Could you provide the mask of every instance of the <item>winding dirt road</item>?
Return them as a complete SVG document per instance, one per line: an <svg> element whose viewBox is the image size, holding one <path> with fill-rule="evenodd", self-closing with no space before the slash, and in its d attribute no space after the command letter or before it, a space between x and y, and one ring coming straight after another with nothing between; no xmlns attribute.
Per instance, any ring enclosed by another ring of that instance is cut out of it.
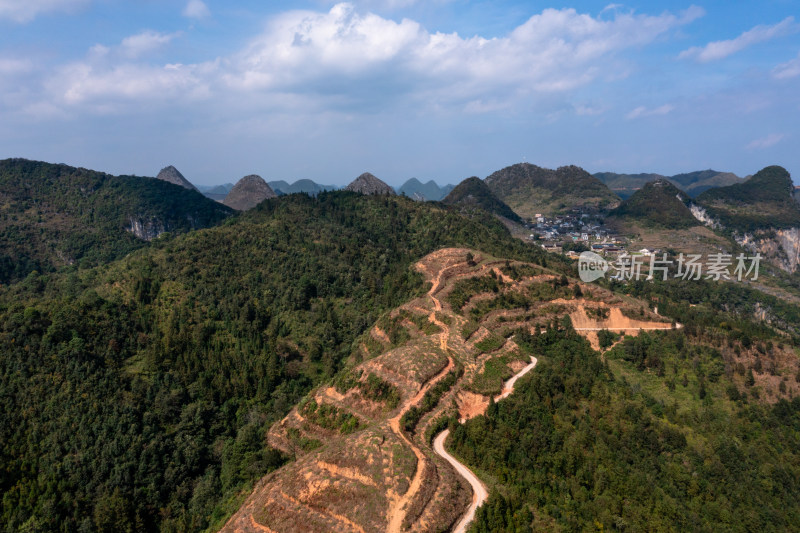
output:
<svg viewBox="0 0 800 533"><path fill-rule="evenodd" d="M433 446L434 452L442 457L451 464L460 475L468 481L472 488L473 492L473 496L472 503L466 512L459 521L454 529L454 533L464 533L468 524L473 520L476 510L488 497L488 492L484 485L474 473L448 453L444 447L444 443L449 434L448 428L437 435L433 442Z"/></svg>
<svg viewBox="0 0 800 533"><path fill-rule="evenodd" d="M473 502L454 528L453 533L464 533L474 517L477 509L488 499L488 492L485 486L475 474L446 451L444 443L449 435L449 428L436 435L433 444L434 452L449 462L464 479L471 485L473 492ZM496 402L508 397L512 392L516 381L535 367L538 361L536 357L531 357L531 362L504 383L502 393L494 398Z"/></svg>
<svg viewBox="0 0 800 533"><path fill-rule="evenodd" d="M428 390L447 375L454 366L453 358L448 356L448 365L421 388L416 395L405 403L396 416L389 421L392 431L397 435L411 448L417 459L416 471L407 491L402 495L394 497L389 513L388 533L400 533L408 506L422 485L422 476L425 470L428 459L419 447L412 442L405 434L400 427L400 421L403 415L413 407L419 404ZM434 296L440 287L442 271L440 270L428 293L434 304L434 309L429 316L429 320L441 328L440 339L440 348L447 354L447 341L450 333L449 326L436 318L436 312L442 309L441 302Z"/></svg>

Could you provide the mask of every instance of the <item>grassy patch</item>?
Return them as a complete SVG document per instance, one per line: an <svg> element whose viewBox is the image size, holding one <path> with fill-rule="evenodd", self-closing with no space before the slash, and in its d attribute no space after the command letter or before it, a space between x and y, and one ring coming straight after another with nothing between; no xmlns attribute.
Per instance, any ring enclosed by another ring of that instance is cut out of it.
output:
<svg viewBox="0 0 800 533"><path fill-rule="evenodd" d="M299 410L301 415L310 422L318 426L326 429L337 430L339 433L346 434L354 432L361 428L362 424L358 418L350 413L336 406L325 404L317 404L315 400L310 400L302 405Z"/></svg>
<svg viewBox="0 0 800 533"><path fill-rule="evenodd" d="M525 277L531 277L541 273L543 268L528 264L510 264L507 262L501 269L502 272L516 281L518 281Z"/></svg>
<svg viewBox="0 0 800 533"><path fill-rule="evenodd" d="M414 406L405 413L401 419L400 423L402 428L407 432L412 433L420 419L437 405L442 396L454 385L463 373L463 368L459 366L455 369L451 370L448 374L431 388L425 395L419 406Z"/></svg>
<svg viewBox="0 0 800 533"><path fill-rule="evenodd" d="M460 312L469 300L476 295L486 292L498 292L500 288L501 284L494 275L470 278L460 280L454 284L453 288L447 298L448 302L455 311Z"/></svg>
<svg viewBox="0 0 800 533"><path fill-rule="evenodd" d="M334 378L333 383L334 388L341 394L345 394L350 390L358 385L363 372L361 369L354 369L356 368L350 370L341 372Z"/></svg>
<svg viewBox="0 0 800 533"><path fill-rule="evenodd" d="M486 337L486 338L475 344L475 348L482 353L487 353L495 351L501 348L505 343L505 338L492 334Z"/></svg>
<svg viewBox="0 0 800 533"><path fill-rule="evenodd" d="M478 330L479 326L478 322L474 321L469 321L465 323L461 330L462 339L466 340L474 334Z"/></svg>
<svg viewBox="0 0 800 533"><path fill-rule="evenodd" d="M528 310L531 303L530 299L520 292L516 291L506 291L493 298L477 302L469 311L470 316L473 320L477 320L494 310L502 309L507 310L516 309L520 309Z"/></svg>
<svg viewBox="0 0 800 533"><path fill-rule="evenodd" d="M290 441L304 451L310 451L320 447L322 444L319 440L303 436L299 429L291 427L287 429L287 435Z"/></svg>
<svg viewBox="0 0 800 533"><path fill-rule="evenodd" d="M519 352L513 352L489 359L485 364L481 372L476 376L468 388L471 391L486 396L494 396L501 393L503 382L513 376L514 372L508 365L514 360L525 361Z"/></svg>
<svg viewBox="0 0 800 533"><path fill-rule="evenodd" d="M358 382L358 386L362 394L369 398L383 403L391 410L395 408L399 405L401 398L400 393L396 386L383 380L374 374L370 373L365 381Z"/></svg>

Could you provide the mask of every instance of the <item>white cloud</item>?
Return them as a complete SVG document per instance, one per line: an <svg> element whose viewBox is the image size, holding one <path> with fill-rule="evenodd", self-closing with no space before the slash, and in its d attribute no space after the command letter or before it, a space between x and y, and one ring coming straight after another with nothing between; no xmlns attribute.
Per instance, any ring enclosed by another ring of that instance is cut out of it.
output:
<svg viewBox="0 0 800 533"><path fill-rule="evenodd" d="M182 15L187 18L202 19L210 16L210 11L206 4L201 0L189 0L182 12Z"/></svg>
<svg viewBox="0 0 800 533"><path fill-rule="evenodd" d="M121 49L124 55L133 58L140 56L158 49L166 44L179 35L178 33L168 34L164 34L150 30L124 38L121 43Z"/></svg>
<svg viewBox="0 0 800 533"><path fill-rule="evenodd" d="M579 105L574 105L573 107L576 115L583 116L594 116L602 114L607 110L605 106Z"/></svg>
<svg viewBox="0 0 800 533"><path fill-rule="evenodd" d="M99 105L102 110L109 110L109 104L119 100L137 101L156 100L176 97L194 99L207 97L209 93L207 84L204 80L216 68L215 64L192 65L170 64L160 67L132 64L124 64L110 68L98 68L88 63L75 63L59 69L57 78L61 80L61 99L66 103L72 105L85 103Z"/></svg>
<svg viewBox="0 0 800 533"><path fill-rule="evenodd" d="M781 141L784 137L784 134L773 133L762 138L756 139L750 142L746 147L748 149L762 149L770 147L775 145Z"/></svg>
<svg viewBox="0 0 800 533"><path fill-rule="evenodd" d="M794 23L794 17L789 16L775 25L758 25L733 39L712 42L703 47L692 47L680 53L678 58L685 59L693 59L702 63L723 59L752 45L800 31L800 24Z"/></svg>
<svg viewBox="0 0 800 533"><path fill-rule="evenodd" d="M133 59L168 43L176 35L145 32L126 38L119 47L95 46L85 59L62 68L49 86L63 105L89 105L99 102L145 99L166 101L190 93L196 98L214 94L218 101L241 102L243 93L249 105L273 106L275 102L297 102L328 109L383 109L398 97L418 102L420 108L439 110L450 108L475 112L488 112L513 106L516 101L529 101L531 96L560 93L597 81L614 80L614 72L628 69L616 57L625 50L644 45L704 14L701 8L692 7L681 14L664 13L656 16L616 13L607 21L568 9L546 9L501 38L463 37L455 33L430 33L413 19L392 20L370 13L360 14L352 4L341 3L326 12L289 11L272 18L263 32L238 54L211 63L160 67L137 62ZM672 109L651 111L655 115Z"/></svg>
<svg viewBox="0 0 800 533"><path fill-rule="evenodd" d="M6 18L19 23L29 22L37 16L41 14L53 12L67 12L89 4L92 0L0 0L0 19Z"/></svg>
<svg viewBox="0 0 800 533"><path fill-rule="evenodd" d="M320 90L334 86L327 81L374 76L393 79L400 88L411 81L430 90L441 89L455 98L470 98L499 87L523 87L528 91L561 91L589 83L601 74L608 75L606 60L624 49L645 44L677 26L687 23L704 14L700 8L692 7L680 16L666 13L658 16L618 14L611 20L605 21L568 9L560 10L548 9L533 17L504 37L488 39L478 36L464 38L455 33L430 33L415 21L407 19L396 22L373 14L359 15L351 4L336 4L328 13L296 11L286 13L273 20L263 35L253 41L245 51L233 60L233 68L227 80L233 85L254 89L282 89L317 82Z"/></svg>
<svg viewBox="0 0 800 533"><path fill-rule="evenodd" d="M800 52L797 57L785 63L780 64L775 67L772 72L773 77L777 79L788 79L800 76Z"/></svg>
<svg viewBox="0 0 800 533"><path fill-rule="evenodd" d="M7 58L0 57L0 75L12 75L24 73L31 71L33 68L33 63L25 59Z"/></svg>
<svg viewBox="0 0 800 533"><path fill-rule="evenodd" d="M607 5L599 12L602 14L609 11L615 11L624 7L624 5L619 3L611 3Z"/></svg>
<svg viewBox="0 0 800 533"><path fill-rule="evenodd" d="M626 116L627 119L632 119L651 116L662 116L670 113L675 109L673 105L669 104L664 104L664 105L651 109L649 109L644 106L637 107L631 111Z"/></svg>

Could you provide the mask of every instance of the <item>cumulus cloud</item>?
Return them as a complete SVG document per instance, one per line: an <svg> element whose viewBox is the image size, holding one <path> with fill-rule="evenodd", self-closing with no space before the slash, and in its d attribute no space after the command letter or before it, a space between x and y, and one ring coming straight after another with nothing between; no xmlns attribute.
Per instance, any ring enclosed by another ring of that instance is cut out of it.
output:
<svg viewBox="0 0 800 533"><path fill-rule="evenodd" d="M0 57L0 75L13 75L28 72L33 68L33 63L25 59L9 58Z"/></svg>
<svg viewBox="0 0 800 533"><path fill-rule="evenodd" d="M574 105L573 108L576 115L583 116L594 116L602 114L606 111L606 107L602 106L585 105Z"/></svg>
<svg viewBox="0 0 800 533"><path fill-rule="evenodd" d="M177 33L165 34L149 30L127 37L121 41L121 46L122 52L129 57L135 58L158 49L165 45L180 34Z"/></svg>
<svg viewBox="0 0 800 533"><path fill-rule="evenodd" d="M70 11L91 3L91 0L0 0L0 19L9 19L15 22L22 23L31 21L37 16L45 13Z"/></svg>
<svg viewBox="0 0 800 533"><path fill-rule="evenodd" d="M702 9L693 7L679 14L665 13L653 16L621 12L606 20L567 9L548 9L532 17L503 37L489 38L428 31L410 18L396 21L371 13L361 13L350 3L341 3L324 12L301 10L285 12L269 20L265 30L236 55L205 64L159 67L132 60L167 43L176 36L147 32L126 38L118 48L96 47L84 61L73 63L58 73L62 77L52 85L62 102L73 105L106 99L171 98L188 91L197 97L214 94L216 98L242 99L234 95L249 94L248 102L295 101L321 102L332 109L341 106L382 108L396 98L409 98L435 110L449 107L478 113L500 109L531 95L561 93L600 80L612 79L614 72L626 69L616 57L627 49L641 47L704 14ZM667 113L661 109L649 113Z"/></svg>
<svg viewBox="0 0 800 533"><path fill-rule="evenodd" d="M142 57L164 46L177 37L180 33L166 34L148 30L125 38L117 46L93 45L83 60L70 63L57 68L53 77L45 83L47 91L53 95L54 102L69 106L85 104L96 111L109 112L118 109L114 104L121 102L163 101L176 98L187 99L203 98L210 95L209 85L217 75L218 61L186 65L176 63L153 65L142 61Z"/></svg>
<svg viewBox="0 0 800 533"><path fill-rule="evenodd" d="M351 4L344 3L335 5L328 13L296 11L286 13L273 20L265 32L234 60L234 68L228 79L231 84L258 89L285 88L316 81L322 91L329 76L357 78L374 74L393 77L401 86L403 80L414 79L422 86L446 88L449 94L474 96L490 88L523 85L533 91L562 91L590 82L604 70L601 63L623 49L648 43L667 32L702 15L703 11L695 6L680 15L666 13L658 16L619 14L609 21L578 13L573 9L548 9L532 17L505 37L487 39L479 36L463 37L455 33L430 33L415 21L407 19L397 22L373 14L359 15Z"/></svg>
<svg viewBox="0 0 800 533"><path fill-rule="evenodd" d="M768 148L777 144L784 138L783 134L773 133L762 138L756 139L750 142L746 147L748 149L761 149Z"/></svg>
<svg viewBox="0 0 800 533"><path fill-rule="evenodd" d="M665 105L650 109L644 106L637 107L631 111L626 116L627 119L633 119L651 116L659 116L668 114L674 110L674 106L670 104L663 104Z"/></svg>
<svg viewBox="0 0 800 533"><path fill-rule="evenodd" d="M58 77L65 88L61 96L66 104L96 103L101 110L109 110L108 105L118 99L142 101L177 97L196 99L208 96L208 87L205 81L208 74L215 68L215 64L193 65L170 64L160 67L132 64L124 64L110 68L99 68L87 63L75 63L59 69Z"/></svg>
<svg viewBox="0 0 800 533"><path fill-rule="evenodd" d="M202 19L210 16L210 11L206 4L201 0L189 0L182 12L184 17L198 19Z"/></svg>
<svg viewBox="0 0 800 533"><path fill-rule="evenodd" d="M773 77L777 79L788 79L800 76L800 53L797 57L785 63L780 64L775 67L772 72Z"/></svg>
<svg viewBox="0 0 800 533"><path fill-rule="evenodd" d="M794 23L794 17L789 16L775 25L758 25L733 39L712 42L702 47L692 47L680 53L678 58L685 59L693 59L702 63L723 59L752 45L800 31L800 24Z"/></svg>

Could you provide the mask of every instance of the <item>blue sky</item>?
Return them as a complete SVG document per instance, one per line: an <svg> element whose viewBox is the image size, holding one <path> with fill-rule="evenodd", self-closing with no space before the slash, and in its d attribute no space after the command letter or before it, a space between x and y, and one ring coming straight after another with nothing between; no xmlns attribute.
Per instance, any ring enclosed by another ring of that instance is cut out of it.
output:
<svg viewBox="0 0 800 533"><path fill-rule="evenodd" d="M196 185L224 183L254 172L269 180L310 178L322 183L345 184L366 170L396 186L411 177L452 184L523 160L551 168L572 163L596 171L675 173L710 168L749 175L770 164L784 165L800 183L800 5L799 1L618 3L577 1L566 3L446 0L369 0L350 2L218 2L214 0L0 0L0 158L19 157L71 164L118 174L152 175L171 163Z"/></svg>

